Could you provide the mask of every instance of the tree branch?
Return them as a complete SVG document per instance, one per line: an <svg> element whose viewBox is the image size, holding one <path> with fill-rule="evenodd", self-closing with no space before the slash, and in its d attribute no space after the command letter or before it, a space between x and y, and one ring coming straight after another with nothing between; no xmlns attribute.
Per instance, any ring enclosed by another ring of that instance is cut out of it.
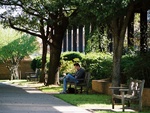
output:
<svg viewBox="0 0 150 113"><path fill-rule="evenodd" d="M10 19L8 19L8 20L10 27L16 30L28 33L34 36L40 37L41 39L41 35L39 34L34 33L25 29L22 29L14 26Z"/></svg>

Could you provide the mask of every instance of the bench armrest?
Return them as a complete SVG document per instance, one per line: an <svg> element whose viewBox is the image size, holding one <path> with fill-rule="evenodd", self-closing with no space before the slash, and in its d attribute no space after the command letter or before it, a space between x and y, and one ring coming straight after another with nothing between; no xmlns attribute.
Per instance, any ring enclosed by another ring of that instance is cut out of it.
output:
<svg viewBox="0 0 150 113"><path fill-rule="evenodd" d="M128 87L109 87L110 89L115 90L124 89Z"/></svg>
<svg viewBox="0 0 150 113"><path fill-rule="evenodd" d="M35 74L35 72L25 72L25 74Z"/></svg>
<svg viewBox="0 0 150 113"><path fill-rule="evenodd" d="M118 91L122 92L126 92L130 90L128 89L121 89Z"/></svg>

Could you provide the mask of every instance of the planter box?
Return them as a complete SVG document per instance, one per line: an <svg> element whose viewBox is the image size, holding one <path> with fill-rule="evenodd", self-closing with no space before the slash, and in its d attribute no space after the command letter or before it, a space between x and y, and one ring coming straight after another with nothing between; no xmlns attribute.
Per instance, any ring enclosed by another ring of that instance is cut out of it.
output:
<svg viewBox="0 0 150 113"><path fill-rule="evenodd" d="M101 80L92 80L92 90L99 93L111 95L112 93L110 89L109 88L112 84L107 80L103 79ZM143 106L150 106L150 88L144 88L143 93L142 100L143 102L142 101Z"/></svg>
<svg viewBox="0 0 150 113"><path fill-rule="evenodd" d="M142 97L142 101L144 106L150 106L150 88L144 88Z"/></svg>
<svg viewBox="0 0 150 113"><path fill-rule="evenodd" d="M111 90L108 88L112 85L109 81L103 80L92 80L92 90L99 93L111 95Z"/></svg>

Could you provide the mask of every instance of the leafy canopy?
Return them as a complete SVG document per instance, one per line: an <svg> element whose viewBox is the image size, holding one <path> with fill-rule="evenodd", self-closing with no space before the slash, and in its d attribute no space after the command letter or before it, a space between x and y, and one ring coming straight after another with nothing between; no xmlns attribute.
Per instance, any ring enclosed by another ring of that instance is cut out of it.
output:
<svg viewBox="0 0 150 113"><path fill-rule="evenodd" d="M19 33L21 32L17 32L14 30L9 28L5 29L4 30L1 26L0 28L0 59L4 61L11 60L20 60L24 57L32 53L36 50L37 50L38 46L37 45L36 38L32 36L25 34Z"/></svg>
<svg viewBox="0 0 150 113"><path fill-rule="evenodd" d="M0 14L1 18L1 21L4 25L4 22L6 26L9 25L12 27L16 27L20 29L22 29L22 31L29 33L33 35L33 34L40 37L41 36L40 34L44 32L48 37L48 35L46 29L53 28L54 25L57 24L61 24L63 18L71 16L74 11L78 9L76 8L80 5L81 1L82 0L24 0L1 0L0 3L0 7L6 11ZM41 31L41 27L42 27L45 26L45 30L43 31Z"/></svg>

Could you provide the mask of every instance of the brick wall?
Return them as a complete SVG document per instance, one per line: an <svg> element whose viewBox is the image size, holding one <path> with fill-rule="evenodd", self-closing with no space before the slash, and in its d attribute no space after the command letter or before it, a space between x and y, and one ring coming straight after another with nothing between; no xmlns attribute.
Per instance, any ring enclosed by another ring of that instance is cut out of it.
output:
<svg viewBox="0 0 150 113"><path fill-rule="evenodd" d="M92 80L92 90L96 92L104 94L108 94L111 95L111 90L108 88L111 87L111 83L107 81L103 80Z"/></svg>
<svg viewBox="0 0 150 113"><path fill-rule="evenodd" d="M21 62L19 68L19 74L21 79L26 79L25 71L26 72L32 72L30 71L34 72L33 71L30 66L31 62L31 60L24 60L22 61ZM5 64L1 63L0 66L0 79L9 79L10 78L10 74L8 69L7 69Z"/></svg>
<svg viewBox="0 0 150 113"><path fill-rule="evenodd" d="M148 106L150 106L150 88L144 88L142 97L143 105Z"/></svg>

